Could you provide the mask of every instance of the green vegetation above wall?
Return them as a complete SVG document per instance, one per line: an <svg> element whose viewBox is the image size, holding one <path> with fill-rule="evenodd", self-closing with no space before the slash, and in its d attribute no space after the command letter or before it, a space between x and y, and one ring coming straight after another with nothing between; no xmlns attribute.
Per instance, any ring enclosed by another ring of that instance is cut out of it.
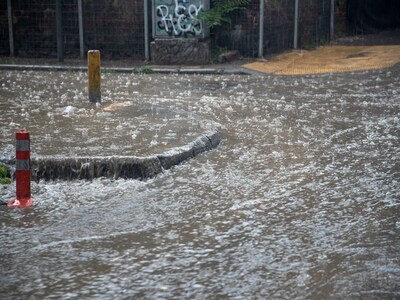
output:
<svg viewBox="0 0 400 300"><path fill-rule="evenodd" d="M211 7L209 10L200 12L199 16L199 20L203 21L211 28L220 27L231 24L231 20L230 15L234 12L240 10L245 10L247 5L251 0L211 0Z"/></svg>

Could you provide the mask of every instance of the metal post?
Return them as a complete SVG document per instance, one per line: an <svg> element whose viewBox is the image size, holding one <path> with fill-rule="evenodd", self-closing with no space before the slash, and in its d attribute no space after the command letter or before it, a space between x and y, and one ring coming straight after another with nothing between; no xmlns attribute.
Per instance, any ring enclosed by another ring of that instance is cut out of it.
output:
<svg viewBox="0 0 400 300"><path fill-rule="evenodd" d="M84 40L83 19L83 0L78 0L78 14L79 32L79 37L80 51L80 55L81 59L85 59Z"/></svg>
<svg viewBox="0 0 400 300"><path fill-rule="evenodd" d="M57 57L59 62L62 62L64 58L63 55L63 32L62 23L63 25L62 18L62 0L56 0L56 21L57 41Z"/></svg>
<svg viewBox="0 0 400 300"><path fill-rule="evenodd" d="M294 35L293 48L296 49L298 48L298 3L299 5L298 0L295 0L294 15Z"/></svg>
<svg viewBox="0 0 400 300"><path fill-rule="evenodd" d="M148 0L144 0L144 28L145 42L144 40L145 46L145 60L148 61L150 60L149 43L149 32L148 13Z"/></svg>
<svg viewBox="0 0 400 300"><path fill-rule="evenodd" d="M336 0L331 0L330 15L330 40L333 41L334 39L334 1Z"/></svg>
<svg viewBox="0 0 400 300"><path fill-rule="evenodd" d="M14 43L13 26L13 20L12 11L11 0L7 0L8 21L9 42L10 56L14 56L15 54L14 47Z"/></svg>
<svg viewBox="0 0 400 300"><path fill-rule="evenodd" d="M258 57L261 58L263 57L263 50L264 32L264 14L265 0L260 0L260 6L259 25L259 46Z"/></svg>
<svg viewBox="0 0 400 300"><path fill-rule="evenodd" d="M100 86L101 82L100 59L100 51L98 50L89 50L88 53L87 57L88 61L88 83L89 97L89 101L93 103L100 103L101 101L101 95Z"/></svg>

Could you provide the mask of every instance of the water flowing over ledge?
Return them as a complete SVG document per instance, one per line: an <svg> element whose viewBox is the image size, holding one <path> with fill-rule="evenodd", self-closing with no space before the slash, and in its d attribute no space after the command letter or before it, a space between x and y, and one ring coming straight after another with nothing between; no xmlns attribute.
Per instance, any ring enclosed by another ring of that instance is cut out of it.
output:
<svg viewBox="0 0 400 300"><path fill-rule="evenodd" d="M70 180L83 179L90 180L96 178L103 177L116 179L120 178L129 179L144 179L152 177L171 167L196 156L203 152L211 150L217 147L222 139L217 131L203 134L190 143L184 146L175 148L165 152L151 156L144 157L128 156L85 157L68 157L64 158L54 157L39 157L31 159L32 179L36 181L45 180ZM12 165L13 161L4 162L5 165Z"/></svg>

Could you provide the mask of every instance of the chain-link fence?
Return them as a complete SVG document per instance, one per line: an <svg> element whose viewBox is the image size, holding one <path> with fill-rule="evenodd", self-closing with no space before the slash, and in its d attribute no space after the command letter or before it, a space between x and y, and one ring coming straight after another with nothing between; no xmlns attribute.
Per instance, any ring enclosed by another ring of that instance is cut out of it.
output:
<svg viewBox="0 0 400 300"><path fill-rule="evenodd" d="M271 0L265 1L264 20L263 51L266 55L294 48L295 30L295 1L291 0ZM311 48L325 43L329 40L330 36L331 0L302 0L298 2L298 35L297 43L299 48ZM257 56L259 49L259 37L260 1L256 0L252 0L249 4L247 10L234 15L230 29L223 32L220 46L238 50L245 56Z"/></svg>
<svg viewBox="0 0 400 300"><path fill-rule="evenodd" d="M93 49L101 49L103 56L109 56L114 58L131 57L135 59L143 59L144 55L144 22L143 1L115 0L93 0L91 1L84 1L84 5L83 10L85 47Z"/></svg>
<svg viewBox="0 0 400 300"><path fill-rule="evenodd" d="M14 45L16 54L20 56L55 56L57 52L56 33L56 12L55 1L49 0L33 0L31 1L16 0L12 1Z"/></svg>
<svg viewBox="0 0 400 300"><path fill-rule="evenodd" d="M7 5L6 1L0 1L0 55L4 55L9 53L9 39L8 26L7 9Z"/></svg>
<svg viewBox="0 0 400 300"><path fill-rule="evenodd" d="M266 2L264 18L264 53L266 54L280 52L288 49L293 48L294 34L295 1L291 0L272 0Z"/></svg>
<svg viewBox="0 0 400 300"><path fill-rule="evenodd" d="M221 32L220 40L216 41L218 47L234 50L238 50L243 56L256 56L258 51L259 29L259 0L251 0L245 10L239 10L234 13L231 18L231 23L229 27L225 27Z"/></svg>
<svg viewBox="0 0 400 300"><path fill-rule="evenodd" d="M78 57L82 46L85 51L89 49L102 49L102 56L116 58L130 57L134 59L142 59L144 55L144 32L143 1L115 0L87 0L83 1L73 0L62 0L61 5L62 19L61 38L64 57ZM57 23L56 0L10 0L12 15L13 44L15 55L22 57L57 57L57 29ZM6 55L10 54L8 13L6 1L0 1L0 54ZM81 17L82 33L79 29L79 18ZM82 3L81 15L78 3ZM81 36L84 44L80 44Z"/></svg>
<svg viewBox="0 0 400 300"><path fill-rule="evenodd" d="M144 10L146 1L149 8L147 16L151 19L151 0L4 0L0 4L0 55L14 54L21 57L58 57L60 48L64 57L78 57L90 49L99 49L105 58L128 58L143 60L146 55L146 40L151 40L152 22L148 21L148 36L145 38ZM309 49L323 44L330 40L332 27L332 3L341 9L335 14L341 16L341 23L346 22L345 15L351 12L349 22L357 18L352 24L356 24L359 28L366 18L361 8L369 8L367 16L372 16L377 7L381 7L371 0L364 3L360 0L263 0L264 10L260 12L260 0L251 0L246 8L235 12L230 25L226 28L219 29L218 35L212 36L215 40L212 46L238 50L243 56L254 57L260 55L260 35L263 56L295 48ZM193 0L164 0L173 5L182 5ZM391 16L400 23L398 13L392 12ZM395 0L383 0L395 3ZM392 7L400 7L397 3ZM9 32L13 33L11 40Z"/></svg>
<svg viewBox="0 0 400 300"><path fill-rule="evenodd" d="M303 5L299 6L299 39L298 43L300 48L312 48L324 44L328 42L330 38L330 34L331 0L302 0Z"/></svg>
<svg viewBox="0 0 400 300"><path fill-rule="evenodd" d="M120 58L129 57L135 59L144 59L145 51L144 26L144 8L143 1L115 0L62 0L62 37L63 55L67 57L79 57L80 50L101 49L103 57ZM24 57L57 57L57 25L56 0L12 0L11 2L15 54ZM246 9L238 11L232 16L232 22L228 28L221 30L215 46L238 50L242 55L253 57L257 56L259 50L260 0L251 0ZM263 48L265 54L274 53L293 48L294 44L295 1L291 0L265 0ZM311 47L321 45L329 39L330 0L300 0L298 10L298 39L299 47ZM0 5L1 24L0 54L10 54L9 43L7 8L6 1L2 1ZM82 25L81 33L79 27L80 20ZM83 3L80 11L79 3Z"/></svg>

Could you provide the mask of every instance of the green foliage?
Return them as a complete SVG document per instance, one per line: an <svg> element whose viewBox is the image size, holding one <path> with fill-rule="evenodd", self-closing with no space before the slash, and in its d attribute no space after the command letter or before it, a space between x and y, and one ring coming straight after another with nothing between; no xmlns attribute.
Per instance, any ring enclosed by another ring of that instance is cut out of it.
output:
<svg viewBox="0 0 400 300"><path fill-rule="evenodd" d="M316 45L309 43L304 43L301 47L301 49L309 51L314 50L316 49Z"/></svg>
<svg viewBox="0 0 400 300"><path fill-rule="evenodd" d="M153 74L154 72L154 70L149 67L145 66L142 67L138 70L139 74Z"/></svg>
<svg viewBox="0 0 400 300"><path fill-rule="evenodd" d="M114 74L117 72L113 69L109 68L101 68L100 70L101 74Z"/></svg>
<svg viewBox="0 0 400 300"><path fill-rule="evenodd" d="M0 166L0 184L7 184L11 183L11 179L10 178L8 175L7 169L3 166Z"/></svg>
<svg viewBox="0 0 400 300"><path fill-rule="evenodd" d="M198 17L198 19L204 22L211 28L220 27L231 24L231 20L230 15L234 12L240 10L245 10L246 6L251 0L211 0L211 8L205 11L201 11Z"/></svg>
<svg viewBox="0 0 400 300"><path fill-rule="evenodd" d="M224 47L217 47L213 49L212 48L211 55L211 60L213 64L218 63L218 59L221 54L228 51L228 48Z"/></svg>

